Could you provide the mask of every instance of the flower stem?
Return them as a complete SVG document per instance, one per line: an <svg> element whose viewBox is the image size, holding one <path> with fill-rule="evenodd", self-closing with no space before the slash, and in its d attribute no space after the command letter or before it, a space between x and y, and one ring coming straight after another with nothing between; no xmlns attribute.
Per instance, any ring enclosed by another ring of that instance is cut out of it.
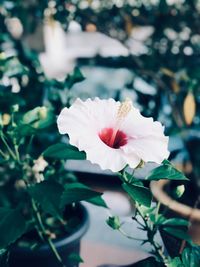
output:
<svg viewBox="0 0 200 267"><path fill-rule="evenodd" d="M120 233L126 237L126 238L138 241L145 241L142 239L133 237L129 235L123 230L120 228L118 229Z"/></svg>
<svg viewBox="0 0 200 267"><path fill-rule="evenodd" d="M62 260L62 259L59 254L50 237L46 234L46 230L44 224L43 224L41 216L34 199L32 198L31 197L31 202L34 213L35 213L36 219L38 226L37 230L39 230L38 234L45 240L47 241L49 246L57 259L61 265L62 267L66 267Z"/></svg>
<svg viewBox="0 0 200 267"><path fill-rule="evenodd" d="M20 164L20 157L18 147L17 145L14 145L15 150L16 158L19 164Z"/></svg>
<svg viewBox="0 0 200 267"><path fill-rule="evenodd" d="M6 154L0 149L0 154L5 160L7 158Z"/></svg>
<svg viewBox="0 0 200 267"><path fill-rule="evenodd" d="M15 161L16 159L16 157L12 150L8 144L5 138L4 137L3 133L1 133L0 136L5 146L10 154Z"/></svg>
<svg viewBox="0 0 200 267"><path fill-rule="evenodd" d="M161 262L166 263L166 259L167 260L163 253L161 249L161 246L156 243L154 239L155 234L154 230L150 228L148 224L147 219L143 217L141 212L140 211L139 205L136 205L137 211L143 220L145 225L145 229L147 230L148 241L153 247L158 258ZM159 212L159 207L157 209ZM152 238L149 238L150 237Z"/></svg>

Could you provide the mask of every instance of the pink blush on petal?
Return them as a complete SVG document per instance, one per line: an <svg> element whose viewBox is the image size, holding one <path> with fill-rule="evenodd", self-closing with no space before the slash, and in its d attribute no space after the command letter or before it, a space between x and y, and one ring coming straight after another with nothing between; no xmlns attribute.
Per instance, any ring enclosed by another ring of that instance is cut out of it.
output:
<svg viewBox="0 0 200 267"><path fill-rule="evenodd" d="M103 142L108 146L115 149L118 149L123 146L127 144L127 139L128 141L127 135L123 132L119 130L116 131L115 129L111 128L103 128L99 134L99 137L102 141Z"/></svg>

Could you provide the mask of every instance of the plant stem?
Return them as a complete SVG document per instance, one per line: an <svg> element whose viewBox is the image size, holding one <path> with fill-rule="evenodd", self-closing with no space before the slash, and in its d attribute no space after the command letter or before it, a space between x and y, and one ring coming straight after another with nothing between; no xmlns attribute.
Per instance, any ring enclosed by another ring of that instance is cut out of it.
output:
<svg viewBox="0 0 200 267"><path fill-rule="evenodd" d="M3 133L1 133L0 136L5 146L10 154L14 160L16 160L16 156L15 155L8 144L5 138L4 137Z"/></svg>
<svg viewBox="0 0 200 267"><path fill-rule="evenodd" d="M126 237L126 238L138 241L145 241L142 239L133 237L129 235L125 232L123 232L125 231L120 228L118 229L120 233Z"/></svg>
<svg viewBox="0 0 200 267"><path fill-rule="evenodd" d="M154 240L155 233L154 232L149 226L147 221L148 220L143 217L141 211L140 213L139 205L136 205L137 211L142 218L144 222L146 230L147 230L147 237L151 236L150 240L148 237L148 241L151 245L152 245L158 258L161 262L166 263L166 258L163 254L162 249L161 251L161 246L157 244ZM159 206L158 209L156 210L159 210Z"/></svg>
<svg viewBox="0 0 200 267"><path fill-rule="evenodd" d="M6 154L0 149L0 154L5 160L7 158Z"/></svg>
<svg viewBox="0 0 200 267"><path fill-rule="evenodd" d="M57 259L60 263L62 267L66 267L63 262L59 254L50 237L46 234L46 230L44 224L43 224L41 216L36 204L33 198L31 198L31 202L33 210L35 214L38 225L37 231L38 230L39 230L38 234L43 237L43 239L47 241L49 246Z"/></svg>
<svg viewBox="0 0 200 267"><path fill-rule="evenodd" d="M157 203L156 212L156 221L158 219L159 211L160 210L161 202L159 202Z"/></svg>
<svg viewBox="0 0 200 267"><path fill-rule="evenodd" d="M16 158L19 164L20 164L20 157L18 147L15 143L14 147L15 149Z"/></svg>

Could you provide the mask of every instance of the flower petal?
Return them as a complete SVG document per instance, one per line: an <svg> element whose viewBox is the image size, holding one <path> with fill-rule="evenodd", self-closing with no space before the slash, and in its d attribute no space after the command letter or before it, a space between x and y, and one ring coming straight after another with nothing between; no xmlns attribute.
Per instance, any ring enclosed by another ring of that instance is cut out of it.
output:
<svg viewBox="0 0 200 267"><path fill-rule="evenodd" d="M139 111L133 107L130 112L123 117L118 117L120 102L117 102L112 99L103 100L96 98L94 100L88 99L84 101L77 99L71 107L63 109L58 118L58 127L60 134L69 134L69 142L80 150L86 151L87 159L94 163L99 164L102 169L109 169L114 172L121 171L128 163L130 167L134 168L139 164L141 159L146 162L153 161L160 164L164 159L169 157L169 152L167 148L168 144L168 137L165 137L164 132L164 127L157 121L154 122L152 118L147 118L141 115ZM111 133L119 130L127 136L127 142L125 143L121 142L119 148L113 148L106 144L100 139L99 134L103 129L112 129Z"/></svg>

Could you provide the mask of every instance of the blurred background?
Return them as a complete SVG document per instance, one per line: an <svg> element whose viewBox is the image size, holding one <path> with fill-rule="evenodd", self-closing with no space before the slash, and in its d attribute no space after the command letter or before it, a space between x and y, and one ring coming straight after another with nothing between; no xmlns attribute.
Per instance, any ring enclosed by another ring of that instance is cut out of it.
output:
<svg viewBox="0 0 200 267"><path fill-rule="evenodd" d="M139 108L144 116L150 116L164 124L166 128L166 134L170 136L170 159L190 177L196 191L198 195L200 188L200 88L199 84L200 76L200 0L65 0L48 1L44 0L8 0L0 2L0 111L5 125L9 114L15 104L19 105L21 110L26 111L37 106L42 105L52 108L57 116L63 107L68 106L78 97L85 99L89 97L112 98L119 100L123 100L127 97L131 98L135 106ZM102 173L98 167L93 167L86 161L83 166L73 162L67 162L67 168L76 172L82 181L112 193L108 200L115 211L124 216L131 213L130 203L120 199L117 190L116 179L108 172ZM48 133L36 141L36 151L42 149L43 143L51 142L61 137ZM94 228L88 235L89 239L97 239ZM91 213L93 220L97 219L100 214L94 214L94 209ZM112 243L124 243L119 238ZM119 207L119 202L124 204L123 208ZM138 176L143 177L140 172Z"/></svg>

